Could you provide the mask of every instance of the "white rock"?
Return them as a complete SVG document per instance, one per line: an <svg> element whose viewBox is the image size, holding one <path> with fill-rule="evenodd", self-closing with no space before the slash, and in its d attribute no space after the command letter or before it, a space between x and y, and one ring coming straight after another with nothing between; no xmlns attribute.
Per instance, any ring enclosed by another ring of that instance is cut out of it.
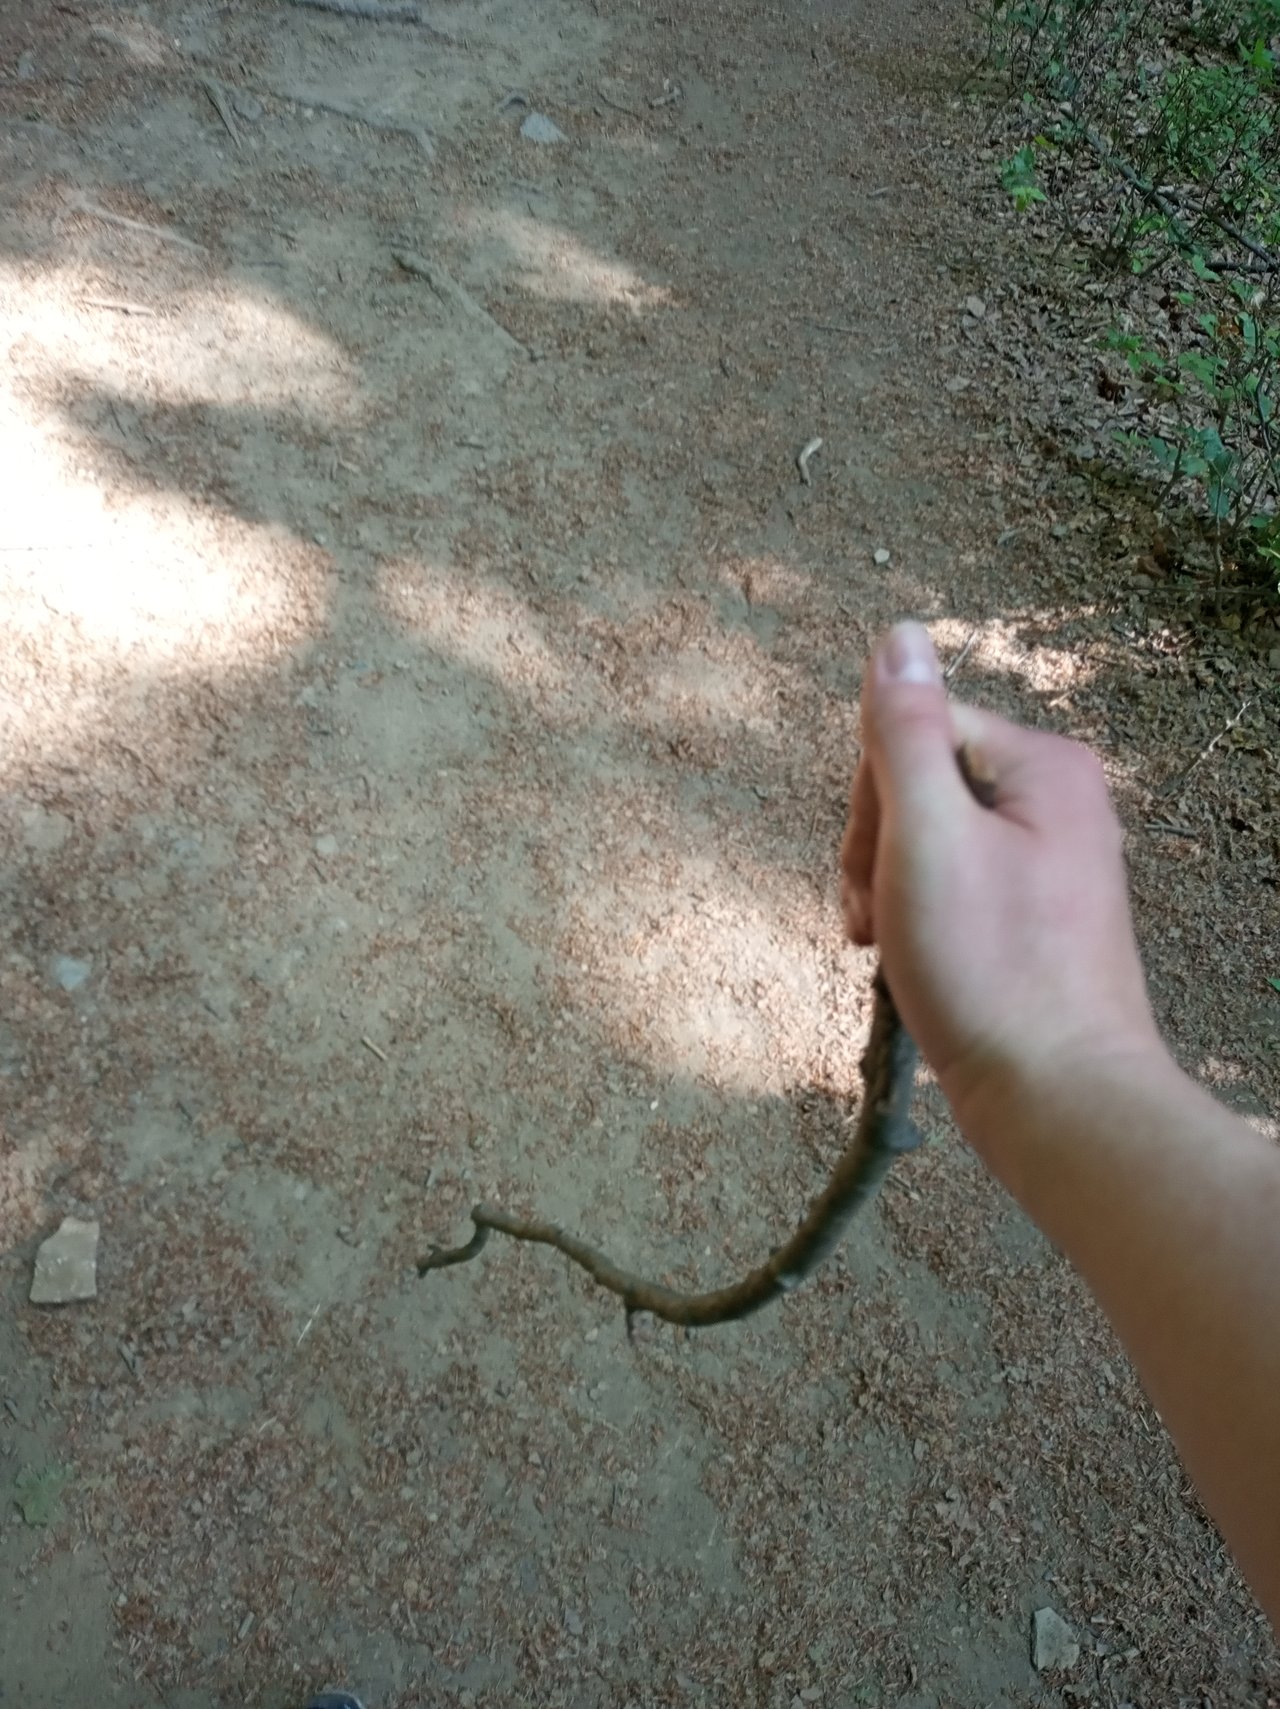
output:
<svg viewBox="0 0 1280 1709"><path fill-rule="evenodd" d="M67 991L76 991L89 979L92 969L92 962L67 956L59 956L54 959L52 966L53 977L61 988Z"/></svg>
<svg viewBox="0 0 1280 1709"><path fill-rule="evenodd" d="M316 856L327 859L336 856L339 846L337 837L330 833L319 835L315 840L314 847Z"/></svg>
<svg viewBox="0 0 1280 1709"><path fill-rule="evenodd" d="M1053 1608L1046 1607L1034 1611L1032 1655L1033 1665L1038 1672L1054 1669L1071 1669L1079 1660L1080 1648L1072 1630Z"/></svg>
<svg viewBox="0 0 1280 1709"><path fill-rule="evenodd" d="M967 313L975 319L983 319L987 311L985 301L977 295L970 295L965 300L964 307Z"/></svg>
<svg viewBox="0 0 1280 1709"><path fill-rule="evenodd" d="M38 1250L29 1298L32 1304L60 1304L97 1297L96 1265L100 1223L67 1216L57 1231L43 1242Z"/></svg>
<svg viewBox="0 0 1280 1709"><path fill-rule="evenodd" d="M520 129L520 134L525 140L539 144L548 145L566 142L568 138L547 115L535 111L529 113L522 123Z"/></svg>
<svg viewBox="0 0 1280 1709"><path fill-rule="evenodd" d="M43 853L55 851L63 846L71 834L72 822L63 815L55 812L48 812L37 806L29 809L22 814L24 840L27 848L35 852Z"/></svg>
<svg viewBox="0 0 1280 1709"><path fill-rule="evenodd" d="M879 566L887 565L891 559L891 553L889 549L882 547L875 550L873 555L874 563Z"/></svg>

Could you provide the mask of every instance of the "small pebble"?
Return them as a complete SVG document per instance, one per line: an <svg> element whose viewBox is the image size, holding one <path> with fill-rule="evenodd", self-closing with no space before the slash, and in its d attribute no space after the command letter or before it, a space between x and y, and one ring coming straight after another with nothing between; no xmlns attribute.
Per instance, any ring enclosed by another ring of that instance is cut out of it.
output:
<svg viewBox="0 0 1280 1709"><path fill-rule="evenodd" d="M1053 1608L1045 1607L1035 1611L1033 1617L1032 1661L1037 1672L1055 1669L1070 1669L1078 1663L1080 1652L1079 1645L1072 1630Z"/></svg>
<svg viewBox="0 0 1280 1709"><path fill-rule="evenodd" d="M527 141L543 145L551 145L567 142L567 137L549 117L539 112L530 112L520 126L520 135Z"/></svg>
<svg viewBox="0 0 1280 1709"><path fill-rule="evenodd" d="M975 319L980 320L985 317L987 311L985 301L977 295L971 295L965 298L964 307L966 312Z"/></svg>
<svg viewBox="0 0 1280 1709"><path fill-rule="evenodd" d="M316 855L322 858L328 859L336 856L338 849L338 839L332 833L325 833L316 838L314 845Z"/></svg>
<svg viewBox="0 0 1280 1709"><path fill-rule="evenodd" d="M888 564L891 559L891 553L889 549L882 547L875 550L874 555L874 563L878 566L883 566Z"/></svg>
<svg viewBox="0 0 1280 1709"><path fill-rule="evenodd" d="M90 961L67 956L55 957L52 967L53 976L59 986L66 991L75 991L85 984L93 969Z"/></svg>
<svg viewBox="0 0 1280 1709"><path fill-rule="evenodd" d="M61 1304L97 1298L96 1265L100 1223L69 1216L64 1218L58 1230L44 1241L38 1249L29 1299L32 1304Z"/></svg>

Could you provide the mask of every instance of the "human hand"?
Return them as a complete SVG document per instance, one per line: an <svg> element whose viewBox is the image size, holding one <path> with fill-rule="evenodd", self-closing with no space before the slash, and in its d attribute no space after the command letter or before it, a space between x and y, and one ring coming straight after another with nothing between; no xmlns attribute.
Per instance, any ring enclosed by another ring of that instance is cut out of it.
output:
<svg viewBox="0 0 1280 1709"><path fill-rule="evenodd" d="M948 700L929 634L918 624L900 624L883 640L866 672L862 703L865 748L855 777L842 853L842 900L847 930L855 943L879 945L884 973L903 1019L964 1126L966 1106L1002 1083L1033 1089L1038 1077L1088 1072L1106 1058L1163 1050L1149 1006L1129 912L1120 833L1100 766L1087 748ZM963 777L956 754L963 743L994 781L994 808L979 805Z"/></svg>

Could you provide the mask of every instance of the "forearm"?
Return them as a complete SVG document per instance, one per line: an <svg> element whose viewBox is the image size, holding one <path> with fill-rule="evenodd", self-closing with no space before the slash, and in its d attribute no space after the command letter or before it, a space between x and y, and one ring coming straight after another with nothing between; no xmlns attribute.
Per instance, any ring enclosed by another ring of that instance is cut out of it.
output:
<svg viewBox="0 0 1280 1709"><path fill-rule="evenodd" d="M989 1083L959 1111L962 1127L985 1161L1083 1276L1114 1326L1179 1448L1185 1463L1273 1622L1280 1626L1280 1153L1191 1082L1161 1051L1035 1085Z"/></svg>

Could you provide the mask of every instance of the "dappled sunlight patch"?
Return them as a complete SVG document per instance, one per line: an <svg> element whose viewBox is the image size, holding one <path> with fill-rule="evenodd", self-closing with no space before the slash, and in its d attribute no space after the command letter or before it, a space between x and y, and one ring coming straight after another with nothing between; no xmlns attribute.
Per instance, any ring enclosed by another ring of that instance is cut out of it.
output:
<svg viewBox="0 0 1280 1709"><path fill-rule="evenodd" d="M118 19L109 23L95 24L88 32L90 40L120 54L135 67L156 70L172 67L178 59L175 41L155 25L135 16L121 14Z"/></svg>
<svg viewBox="0 0 1280 1709"><path fill-rule="evenodd" d="M264 662L316 630L320 620L319 588L305 549L284 528L254 525L207 511L179 493L113 492L96 481L94 467L44 412L12 399L0 399L0 459L7 481L5 524L0 546L0 591L5 659L5 758L12 765L46 754L62 754L102 724L109 730L124 671L158 681Z"/></svg>
<svg viewBox="0 0 1280 1709"><path fill-rule="evenodd" d="M102 270L86 262L19 279L17 267L0 265L0 302L11 330L11 354L54 398L97 392L107 400L136 397L140 407L203 404L229 409L279 410L292 407L324 423L357 420L364 406L359 374L335 341L275 299L244 288L210 290L201 283L174 283L167 275L144 277L129 297L102 283ZM93 215L76 214L91 224Z"/></svg>
<svg viewBox="0 0 1280 1709"><path fill-rule="evenodd" d="M0 308L10 323L14 385L0 400L0 465L5 469L5 508L0 543L0 598L4 606L6 760L14 766L73 749L80 738L109 739L122 690L134 699L166 681L260 665L318 629L323 608L315 553L284 526L243 520L211 441L221 421L255 432L268 413L310 435L359 416L363 406L356 374L334 342L268 298L182 282L167 258L131 286L136 296L119 296L88 261L28 276L15 265L0 267Z"/></svg>
<svg viewBox="0 0 1280 1709"><path fill-rule="evenodd" d="M674 298L669 288L652 284L627 263L597 253L567 228L510 211L474 208L464 221L476 236L498 241L514 259L516 281L531 294L553 300L604 305L616 304L642 310L671 304Z"/></svg>
<svg viewBox="0 0 1280 1709"><path fill-rule="evenodd" d="M957 678L956 692L965 699L963 679L965 673L1005 676L1018 680L1028 691L1041 695L1065 694L1088 681L1094 673L1077 649L1065 644L1056 646L1039 639L1029 647L1026 639L1027 619L1024 615L1015 620L989 619L974 628L954 619L930 626L944 666L973 640Z"/></svg>
<svg viewBox="0 0 1280 1709"><path fill-rule="evenodd" d="M557 846L556 865L566 926L559 948L565 963L581 969L583 989L598 1025L626 1055L645 1058L660 1075L674 1074L733 1097L776 1092L786 1085L831 1080L855 1084L858 996L851 981L834 907L828 916L813 891L752 858L740 843L723 843L712 827L635 791L599 787L593 794L593 812L576 837Z"/></svg>
<svg viewBox="0 0 1280 1709"><path fill-rule="evenodd" d="M464 574L444 567L402 560L384 565L379 576L379 594L390 619L443 654L516 693L557 692L565 688L565 672L545 634L541 620L510 587L498 581L478 580L474 569Z"/></svg>

